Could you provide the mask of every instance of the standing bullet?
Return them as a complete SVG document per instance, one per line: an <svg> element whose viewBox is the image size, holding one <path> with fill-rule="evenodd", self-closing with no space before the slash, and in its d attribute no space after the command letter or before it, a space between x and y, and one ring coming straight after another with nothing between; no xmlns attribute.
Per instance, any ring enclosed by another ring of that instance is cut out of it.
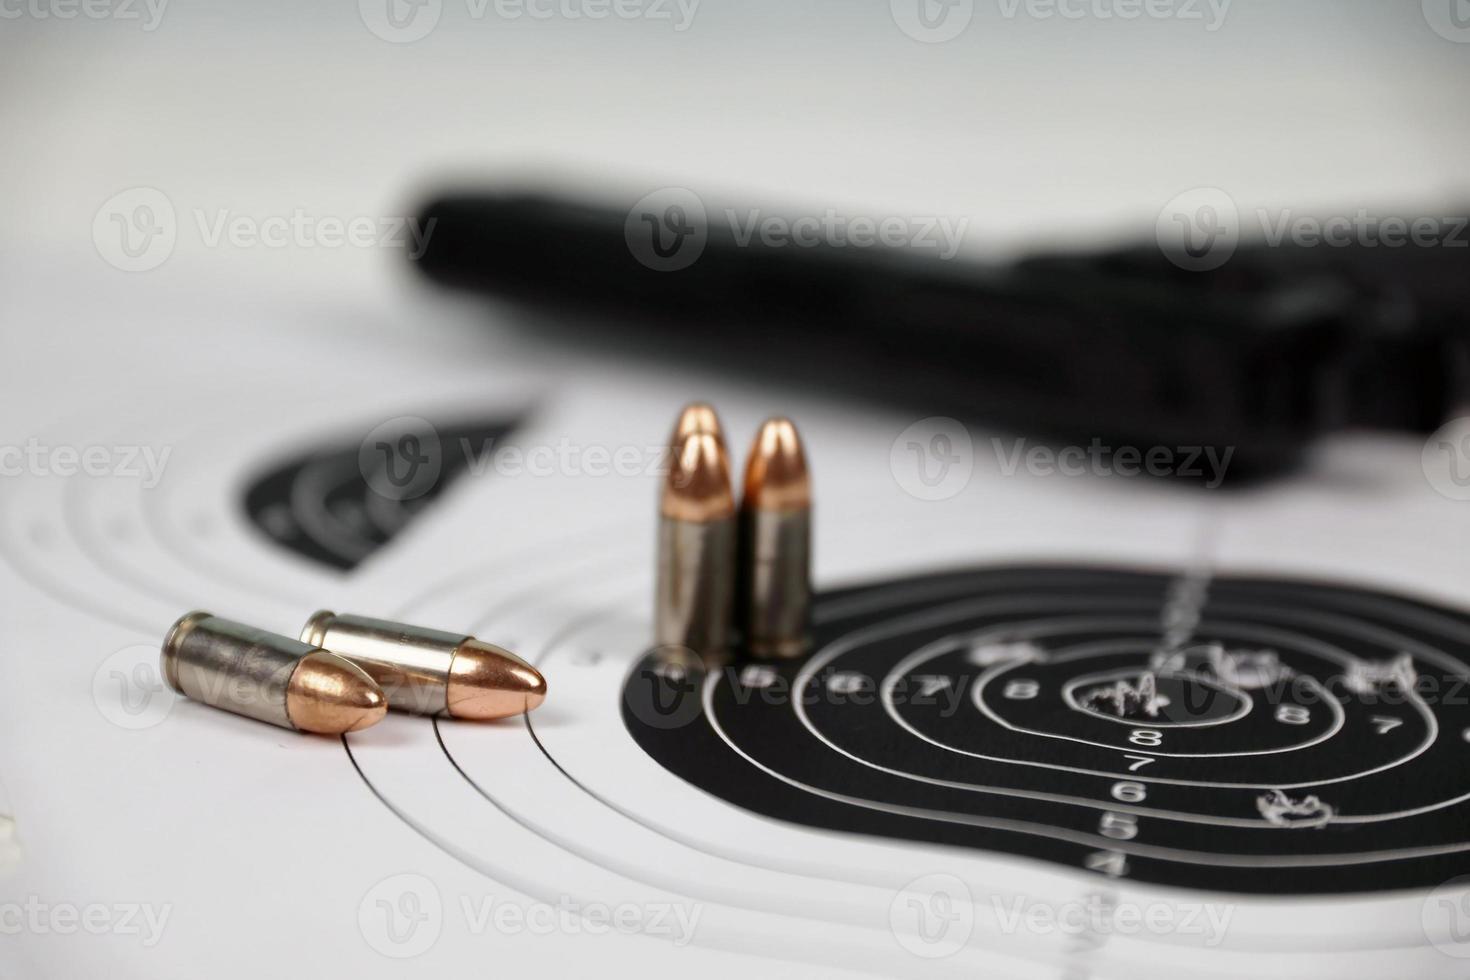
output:
<svg viewBox="0 0 1470 980"><path fill-rule="evenodd" d="M747 651L758 657L794 657L806 652L810 644L811 488L809 472L800 437L794 425L784 417L767 420L758 432L746 465L740 515L739 595L736 624L743 630Z"/></svg>
<svg viewBox="0 0 1470 980"><path fill-rule="evenodd" d="M340 615L326 610L315 613L301 631L301 641L324 648L360 666L383 688L392 709L472 720L493 720L529 712L544 702L547 687L544 677L535 668L507 650L461 633L446 632L356 615Z"/></svg>
<svg viewBox="0 0 1470 980"><path fill-rule="evenodd" d="M161 671L174 691L212 706L283 727L320 734L339 735L364 729L380 721L387 712L387 701L378 685L359 667L325 651L290 638L197 611L178 619L165 638L161 652Z"/></svg>
<svg viewBox="0 0 1470 980"><path fill-rule="evenodd" d="M719 435L706 431L693 431L674 449L672 463L661 497L655 606L655 638L657 645L686 647L702 657L718 659L729 649L734 597L735 509L727 452Z"/></svg>

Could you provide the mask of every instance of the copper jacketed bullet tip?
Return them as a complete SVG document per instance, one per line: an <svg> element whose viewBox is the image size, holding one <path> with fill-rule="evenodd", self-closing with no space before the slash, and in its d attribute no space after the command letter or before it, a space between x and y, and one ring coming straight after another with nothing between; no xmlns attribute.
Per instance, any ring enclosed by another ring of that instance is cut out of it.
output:
<svg viewBox="0 0 1470 980"><path fill-rule="evenodd" d="M367 673L347 660L322 651L304 656L291 674L286 693L286 711L294 727L300 730L319 734L338 735L361 730L377 723L387 714L388 702L382 692Z"/></svg>
<svg viewBox="0 0 1470 980"><path fill-rule="evenodd" d="M448 713L453 717L474 720L491 720L509 717L531 711L545 700L547 685L541 673L528 663L503 648L478 640L466 640L456 649L451 663L446 695Z"/></svg>
<svg viewBox="0 0 1470 980"><path fill-rule="evenodd" d="M662 516L675 520L702 524L732 518L735 510L728 455L722 442L711 433L696 433L688 436L675 448L668 477L665 483L660 509Z"/></svg>
<svg viewBox="0 0 1470 980"><path fill-rule="evenodd" d="M803 446L794 424L786 418L771 418L764 423L756 436L744 475L743 506L772 511L805 510L811 507L811 483Z"/></svg>
<svg viewBox="0 0 1470 980"><path fill-rule="evenodd" d="M678 419L669 443L671 449L677 450L688 436L698 433L712 435L723 445L725 440L722 426L716 412L712 406L703 402L693 402L684 407Z"/></svg>

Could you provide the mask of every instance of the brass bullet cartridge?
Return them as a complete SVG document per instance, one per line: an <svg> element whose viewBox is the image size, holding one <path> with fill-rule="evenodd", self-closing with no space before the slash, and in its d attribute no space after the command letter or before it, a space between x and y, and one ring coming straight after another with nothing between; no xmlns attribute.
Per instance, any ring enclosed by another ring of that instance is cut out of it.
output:
<svg viewBox="0 0 1470 980"><path fill-rule="evenodd" d="M360 666L381 686L392 709L472 720L493 720L525 713L539 706L545 699L547 684L539 671L509 651L462 633L446 632L362 616L337 614L326 610L315 613L301 631L301 641L324 648Z"/></svg>
<svg viewBox="0 0 1470 980"><path fill-rule="evenodd" d="M655 641L658 645L686 647L704 658L721 658L729 649L734 597L735 557L735 507L727 452L719 434L698 428L686 434L673 451L672 463L661 495L655 601ZM687 409L681 423L692 414Z"/></svg>
<svg viewBox="0 0 1470 980"><path fill-rule="evenodd" d="M772 658L794 657L805 653L810 645L811 571L811 481L802 443L794 424L783 418L767 419L756 436L746 465L740 515L738 574L737 626L743 631L745 647L754 656Z"/></svg>
<svg viewBox="0 0 1470 980"><path fill-rule="evenodd" d="M161 652L161 671L171 688L187 697L224 710L299 731L330 735L359 731L379 722L386 714L387 701L380 687L359 667L325 651L290 638L197 611L178 619L165 638Z"/></svg>

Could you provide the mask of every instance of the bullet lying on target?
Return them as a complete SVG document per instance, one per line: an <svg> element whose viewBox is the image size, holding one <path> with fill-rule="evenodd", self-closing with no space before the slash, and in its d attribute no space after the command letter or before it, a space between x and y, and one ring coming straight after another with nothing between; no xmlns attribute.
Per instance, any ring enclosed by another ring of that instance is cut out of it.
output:
<svg viewBox="0 0 1470 980"><path fill-rule="evenodd" d="M368 617L338 614L323 610L311 616L300 634L303 642L322 647L357 664L381 686L392 708L419 714L441 715L470 720L494 720L529 712L545 701L547 684L540 672L510 651L462 633L440 631Z"/></svg>
<svg viewBox="0 0 1470 980"><path fill-rule="evenodd" d="M303 642L196 610L179 619L168 632L161 650L161 671L171 688L191 699L278 726L316 734L339 735L369 727L384 718L388 704L383 691L369 675L353 663Z"/></svg>

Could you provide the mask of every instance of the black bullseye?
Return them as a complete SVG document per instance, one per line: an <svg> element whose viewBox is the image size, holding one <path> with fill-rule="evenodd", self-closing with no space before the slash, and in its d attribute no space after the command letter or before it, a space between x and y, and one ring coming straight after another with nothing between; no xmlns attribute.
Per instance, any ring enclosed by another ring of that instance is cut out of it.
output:
<svg viewBox="0 0 1470 980"><path fill-rule="evenodd" d="M1252 707L1249 697L1201 675L1165 673L1145 669L1117 671L1077 678L1063 688L1063 698L1075 709L1123 724L1196 725L1224 723L1244 716Z"/></svg>

